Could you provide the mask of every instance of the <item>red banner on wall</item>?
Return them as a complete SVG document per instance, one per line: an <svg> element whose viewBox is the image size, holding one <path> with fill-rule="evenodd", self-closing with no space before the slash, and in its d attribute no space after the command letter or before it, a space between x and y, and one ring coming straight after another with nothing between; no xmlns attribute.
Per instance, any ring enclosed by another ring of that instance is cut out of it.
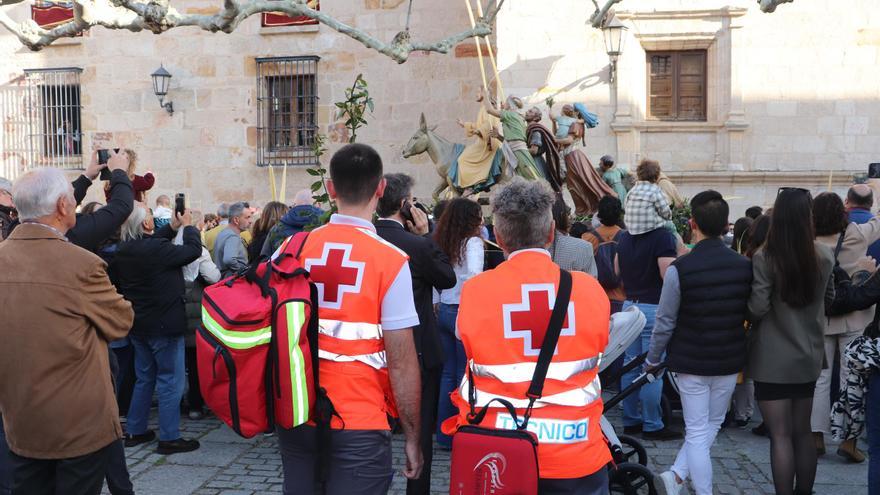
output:
<svg viewBox="0 0 880 495"><path fill-rule="evenodd" d="M273 12L271 13L264 13L262 16L262 27L269 27L294 26L309 25L313 25L318 24L318 21L305 16L291 17L281 13ZM312 7L316 10L320 10L320 2L316 2L316 6Z"/></svg>
<svg viewBox="0 0 880 495"><path fill-rule="evenodd" d="M56 3L43 1L37 3L31 7L32 13L32 19L40 26L47 29L50 29L73 20L74 16L72 3L64 3L60 2Z"/></svg>

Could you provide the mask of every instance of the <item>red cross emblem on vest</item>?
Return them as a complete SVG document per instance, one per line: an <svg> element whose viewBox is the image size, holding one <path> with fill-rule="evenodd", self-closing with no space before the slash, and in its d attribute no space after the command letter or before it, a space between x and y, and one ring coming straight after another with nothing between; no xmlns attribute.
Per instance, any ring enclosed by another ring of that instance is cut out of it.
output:
<svg viewBox="0 0 880 495"><path fill-rule="evenodd" d="M344 295L348 293L360 293L365 266L365 262L358 262L350 260L352 245L328 242L324 244L321 259L311 258L305 260L305 265L317 287L320 307L331 309L341 309Z"/></svg>
<svg viewBox="0 0 880 495"><path fill-rule="evenodd" d="M503 304L504 338L509 339L523 339L524 349L522 353L526 356L538 356L546 334L556 296L556 287L552 284L525 284L520 287L522 292L521 303ZM567 313L560 336L575 336L575 317L574 304L570 302ZM553 355L558 352L558 346Z"/></svg>

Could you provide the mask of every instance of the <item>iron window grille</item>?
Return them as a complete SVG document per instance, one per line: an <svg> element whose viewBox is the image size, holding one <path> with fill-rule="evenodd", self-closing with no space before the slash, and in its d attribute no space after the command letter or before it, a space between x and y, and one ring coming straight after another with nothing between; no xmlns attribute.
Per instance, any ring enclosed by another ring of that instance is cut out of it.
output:
<svg viewBox="0 0 880 495"><path fill-rule="evenodd" d="M257 89L258 118L257 137L257 166L311 165L318 163L313 148L315 135L318 129L316 121L317 107L317 64L320 59L316 56L302 56L298 57L257 58Z"/></svg>
<svg viewBox="0 0 880 495"><path fill-rule="evenodd" d="M28 128L28 167L48 166L69 169L83 169L83 155L80 76L82 72L82 68L56 68L54 69L25 69L26 93L26 102L25 109Z"/></svg>

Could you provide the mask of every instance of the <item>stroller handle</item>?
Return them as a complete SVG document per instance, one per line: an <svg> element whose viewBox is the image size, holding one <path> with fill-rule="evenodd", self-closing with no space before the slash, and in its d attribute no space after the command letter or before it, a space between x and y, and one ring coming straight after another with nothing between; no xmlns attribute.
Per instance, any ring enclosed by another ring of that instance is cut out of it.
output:
<svg viewBox="0 0 880 495"><path fill-rule="evenodd" d="M608 411L614 407L627 397L639 389L647 383L652 383L657 379L661 378L667 367L668 366L664 363L654 368L651 372L643 372L629 385L614 397L604 403L604 411Z"/></svg>

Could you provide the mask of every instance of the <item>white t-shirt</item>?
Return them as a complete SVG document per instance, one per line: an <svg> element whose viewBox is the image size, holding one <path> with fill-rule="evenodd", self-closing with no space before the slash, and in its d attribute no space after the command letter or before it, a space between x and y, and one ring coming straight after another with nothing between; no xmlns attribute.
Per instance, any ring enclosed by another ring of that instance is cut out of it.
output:
<svg viewBox="0 0 880 495"><path fill-rule="evenodd" d="M463 283L473 277L483 272L485 253L481 237L471 237L465 242L464 254L463 258L453 267L456 275L456 285L451 289L443 290L440 295L440 302L449 305L456 305L460 303L461 292Z"/></svg>

